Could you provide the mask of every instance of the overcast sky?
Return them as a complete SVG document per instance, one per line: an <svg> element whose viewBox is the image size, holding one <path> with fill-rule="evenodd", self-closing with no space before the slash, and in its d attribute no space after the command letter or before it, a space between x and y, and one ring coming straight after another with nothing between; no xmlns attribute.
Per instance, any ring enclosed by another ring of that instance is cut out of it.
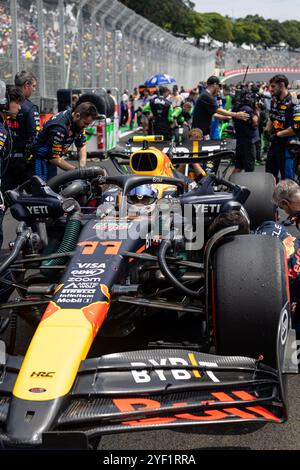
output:
<svg viewBox="0 0 300 470"><path fill-rule="evenodd" d="M214 11L223 15L227 15L231 17L243 17L249 14L258 14L266 18L273 18L282 21L290 19L300 20L300 16L299 12L300 8L300 0L295 0L291 1L285 0L211 0L207 1L201 0L192 0L195 5L195 10L201 12L210 12Z"/></svg>

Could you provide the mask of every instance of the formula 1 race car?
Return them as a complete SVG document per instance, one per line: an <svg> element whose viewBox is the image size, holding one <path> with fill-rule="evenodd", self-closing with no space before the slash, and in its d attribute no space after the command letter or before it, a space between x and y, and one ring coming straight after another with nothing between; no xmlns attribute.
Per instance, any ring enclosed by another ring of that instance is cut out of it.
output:
<svg viewBox="0 0 300 470"><path fill-rule="evenodd" d="M278 239L237 233L239 227L234 225L210 234L209 227L222 212L240 211L247 216L244 206L251 192L244 186L209 175L190 191L185 181L176 177L135 175L104 176L102 168L69 171L45 183L38 176L7 194L13 216L20 222L11 253L0 268L1 282L17 289L19 298L0 305L0 310L14 323L16 313L33 326L35 331L24 357L13 354L14 344L0 342L0 442L3 447L68 448L95 448L103 434L152 429L226 423L283 423L287 418L286 373L297 371L292 362L294 331L291 326L288 283L283 247ZM140 213L135 209L140 201L136 188L160 184L176 188L172 198L148 198ZM118 342L134 337L129 348ZM129 200L134 210L127 211ZM118 198L112 196L117 186Z"/></svg>
<svg viewBox="0 0 300 470"><path fill-rule="evenodd" d="M124 152L110 152L110 157L117 173L143 175L163 177L175 177L183 179L192 186L198 172L197 181L204 189L210 187L208 195L214 185L214 174L218 175L217 180L226 178L227 172L235 155L235 142L231 140L211 141L187 141L184 147L178 147L172 142L164 142L163 136L135 136L129 139ZM277 214L272 198L275 187L275 180L270 174L254 173L236 173L230 175L229 180L235 183L248 188L250 192L249 197L243 202L250 218L251 228L256 228L267 220L276 220ZM159 185L160 193L165 192L164 197L172 197L172 191ZM220 163L225 160L227 162L224 169L220 170ZM206 167L208 162L213 170L208 173Z"/></svg>

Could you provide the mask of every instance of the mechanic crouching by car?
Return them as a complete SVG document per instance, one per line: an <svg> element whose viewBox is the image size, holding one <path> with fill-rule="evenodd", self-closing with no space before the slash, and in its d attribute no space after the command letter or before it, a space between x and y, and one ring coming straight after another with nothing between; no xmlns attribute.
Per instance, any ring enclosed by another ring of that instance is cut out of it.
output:
<svg viewBox="0 0 300 470"><path fill-rule="evenodd" d="M64 170L72 170L76 168L62 158L67 154L70 146L74 143L77 148L80 168L86 167L86 138L84 134L84 129L89 126L97 118L98 114L96 107L91 102L83 102L77 106L74 110L68 109L57 114L46 123L34 143L30 147L30 154L28 159L31 164L32 175L38 175L46 181L57 174L57 168Z"/></svg>
<svg viewBox="0 0 300 470"><path fill-rule="evenodd" d="M254 231L254 234L272 236L280 239L285 247L285 251L288 263L288 271L290 291L291 300L293 313L292 318L294 327L298 336L300 333L300 237L297 237L293 234L289 233L287 225L291 225L295 221L299 230L300 210L300 187L295 181L285 179L279 182L275 189L273 196L274 202L287 213L288 219L282 223L271 221L266 221Z"/></svg>
<svg viewBox="0 0 300 470"><path fill-rule="evenodd" d="M276 187L273 196L273 200L280 209L284 210L288 217L287 221L284 222L284 225L288 224L289 225L298 219L300 215L300 186L294 181L287 179L279 182Z"/></svg>
<svg viewBox="0 0 300 470"><path fill-rule="evenodd" d="M164 138L164 140L172 140L172 125L174 121L173 114L173 108L171 102L166 98L170 93L169 89L164 86L159 86L158 96L155 97L148 102L142 109L142 113L149 114L150 112L153 116L153 131L155 135L162 135Z"/></svg>
<svg viewBox="0 0 300 470"><path fill-rule="evenodd" d="M266 128L270 135L270 142L271 142L266 161L266 172L273 174L277 181L279 173L282 179L288 178L293 180L294 176L294 161L288 149L288 142L290 137L295 135L295 131L299 124L300 116L300 112L298 100L290 94L288 89L289 81L285 75L275 75L270 81L270 91L272 95L271 108L268 122Z"/></svg>

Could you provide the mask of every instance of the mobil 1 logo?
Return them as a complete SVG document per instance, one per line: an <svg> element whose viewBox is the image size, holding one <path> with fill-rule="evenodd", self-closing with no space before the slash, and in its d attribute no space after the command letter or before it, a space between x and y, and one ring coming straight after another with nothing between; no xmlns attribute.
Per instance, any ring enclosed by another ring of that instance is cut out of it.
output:
<svg viewBox="0 0 300 470"><path fill-rule="evenodd" d="M85 304L90 303L93 301L97 288L99 284L98 282L92 282L88 283L84 282L71 282L66 284L60 292L57 302L61 304L69 304L67 303L76 304Z"/></svg>

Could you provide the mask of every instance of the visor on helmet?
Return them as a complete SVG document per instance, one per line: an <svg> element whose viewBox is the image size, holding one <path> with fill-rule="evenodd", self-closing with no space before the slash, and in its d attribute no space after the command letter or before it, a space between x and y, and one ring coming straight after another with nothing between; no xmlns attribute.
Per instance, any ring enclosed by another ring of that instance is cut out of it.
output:
<svg viewBox="0 0 300 470"><path fill-rule="evenodd" d="M135 188L130 191L129 192L127 196L127 202L130 204L139 205L149 205L154 203L157 199L157 190L153 189L151 185L142 185Z"/></svg>

